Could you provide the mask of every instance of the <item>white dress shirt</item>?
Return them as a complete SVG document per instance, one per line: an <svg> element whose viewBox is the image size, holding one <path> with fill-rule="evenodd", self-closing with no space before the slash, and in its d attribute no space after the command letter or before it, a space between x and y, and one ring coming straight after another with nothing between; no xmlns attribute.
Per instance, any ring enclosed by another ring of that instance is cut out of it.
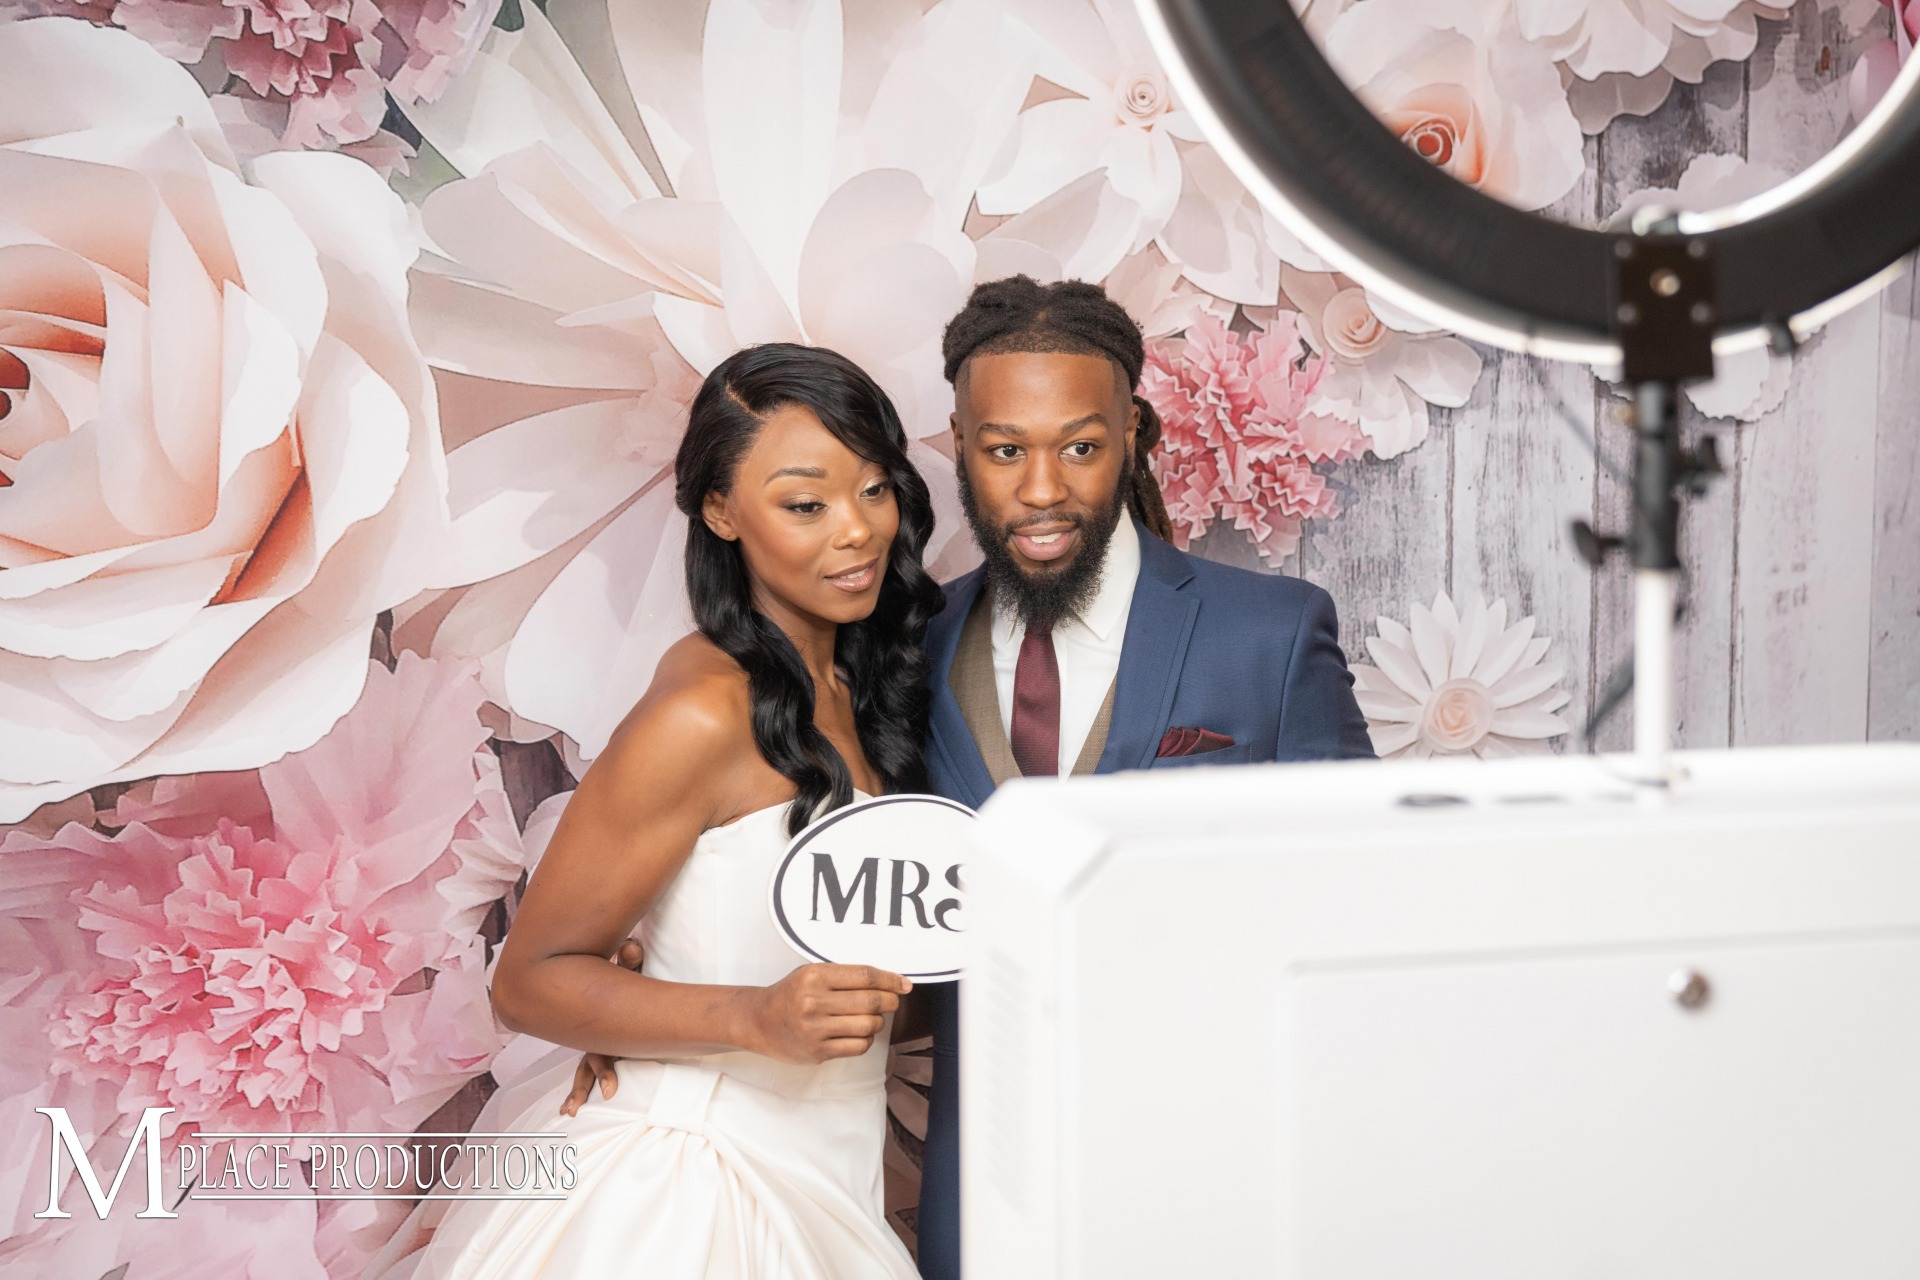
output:
<svg viewBox="0 0 1920 1280"><path fill-rule="evenodd" d="M1084 609L1066 616L1055 628L1053 637L1060 679L1059 753L1058 774L1069 775L1118 670L1128 615L1141 564L1139 539L1130 514L1123 513L1109 542L1097 591ZM1014 612L996 601L992 630L992 654L998 702L1003 724L1010 733L1018 655L1026 628Z"/></svg>

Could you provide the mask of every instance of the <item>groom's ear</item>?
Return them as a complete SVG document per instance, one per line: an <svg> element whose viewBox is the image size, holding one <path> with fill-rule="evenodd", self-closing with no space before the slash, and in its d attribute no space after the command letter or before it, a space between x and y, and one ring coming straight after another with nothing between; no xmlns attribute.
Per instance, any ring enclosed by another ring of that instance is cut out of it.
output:
<svg viewBox="0 0 1920 1280"><path fill-rule="evenodd" d="M737 541L739 536L727 510L724 496L717 492L709 492L703 501L702 508L702 517L704 522L715 535L728 542Z"/></svg>
<svg viewBox="0 0 1920 1280"><path fill-rule="evenodd" d="M950 413L950 423L955 459L960 461L964 454L964 434L957 412Z"/></svg>

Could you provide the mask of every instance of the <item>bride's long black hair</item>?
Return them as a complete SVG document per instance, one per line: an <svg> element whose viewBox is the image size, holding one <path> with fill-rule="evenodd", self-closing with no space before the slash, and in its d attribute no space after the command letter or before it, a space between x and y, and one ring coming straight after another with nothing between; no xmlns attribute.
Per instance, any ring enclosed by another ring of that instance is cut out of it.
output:
<svg viewBox="0 0 1920 1280"><path fill-rule="evenodd" d="M701 632L742 667L749 677L754 741L765 760L797 788L787 823L795 834L822 810L851 802L854 784L846 762L814 722L816 689L789 637L753 606L749 574L739 546L713 533L701 515L706 496L729 491L739 464L766 418L786 406L804 406L847 448L886 471L896 498L899 521L874 611L865 619L838 627L835 658L848 683L861 747L890 792L926 789L922 756L930 699L922 641L929 622L943 605L943 593L920 559L934 524L927 483L907 458L907 440L895 409L885 392L853 362L831 350L776 342L742 349L715 366L695 398L675 462L676 504L689 520L684 570L694 617Z"/></svg>

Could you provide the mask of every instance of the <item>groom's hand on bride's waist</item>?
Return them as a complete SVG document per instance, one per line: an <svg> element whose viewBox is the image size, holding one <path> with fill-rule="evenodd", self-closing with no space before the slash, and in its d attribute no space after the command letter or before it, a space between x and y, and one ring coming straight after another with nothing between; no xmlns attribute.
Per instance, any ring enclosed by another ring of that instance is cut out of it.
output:
<svg viewBox="0 0 1920 1280"><path fill-rule="evenodd" d="M618 1086L614 1057L589 1052L584 1055L576 1070L572 1089L562 1103L560 1113L566 1115L577 1115L579 1108L590 1096L593 1083L599 1080L603 1098L611 1098ZM621 944L612 960L622 967L638 971L645 956L640 943L632 937Z"/></svg>

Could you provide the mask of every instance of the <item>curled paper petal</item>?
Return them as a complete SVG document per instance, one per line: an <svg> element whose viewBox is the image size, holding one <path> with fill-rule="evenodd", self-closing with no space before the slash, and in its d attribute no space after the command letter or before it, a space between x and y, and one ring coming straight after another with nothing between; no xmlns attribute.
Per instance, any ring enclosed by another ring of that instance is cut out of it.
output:
<svg viewBox="0 0 1920 1280"><path fill-rule="evenodd" d="M1584 131L1595 135L1621 114L1647 115L1664 102L1676 79L1698 84L1706 67L1716 60L1744 60L1753 53L1758 37L1756 18L1784 18L1793 0L1569 0L1515 0L1513 11L1520 36L1567 69L1570 95Z"/></svg>

